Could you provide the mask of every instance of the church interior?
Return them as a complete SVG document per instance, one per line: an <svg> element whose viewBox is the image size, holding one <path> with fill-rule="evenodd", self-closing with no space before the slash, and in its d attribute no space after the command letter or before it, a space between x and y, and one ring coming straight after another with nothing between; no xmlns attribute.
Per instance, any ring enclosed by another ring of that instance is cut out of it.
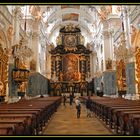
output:
<svg viewBox="0 0 140 140"><path fill-rule="evenodd" d="M64 4L62 5L0 5L0 136L19 135L25 135L32 136L43 135L47 136L62 135L68 136L75 135L94 135L98 136L103 135L140 135L140 5L80 5ZM81 103L81 114L80 119L76 117L75 99L79 99ZM91 117L87 117L87 111L86 104L88 97L92 100L90 109ZM74 100L69 104L71 94Z"/></svg>

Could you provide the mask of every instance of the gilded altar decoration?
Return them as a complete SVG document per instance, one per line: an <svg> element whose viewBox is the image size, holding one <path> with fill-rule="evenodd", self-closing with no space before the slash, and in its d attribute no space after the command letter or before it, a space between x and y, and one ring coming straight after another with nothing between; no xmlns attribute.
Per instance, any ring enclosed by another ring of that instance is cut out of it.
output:
<svg viewBox="0 0 140 140"><path fill-rule="evenodd" d="M71 54L68 54L64 56L63 59L63 63L62 61L63 65L63 74L64 72L63 80L66 81L77 81L81 79L79 79L80 77L78 70L78 59L75 55Z"/></svg>
<svg viewBox="0 0 140 140"><path fill-rule="evenodd" d="M4 95L3 94L3 90L4 86L2 82L0 80L0 96Z"/></svg>
<svg viewBox="0 0 140 140"><path fill-rule="evenodd" d="M80 83L82 82L86 82L86 77L88 77L90 73L90 54L91 52L89 47L85 47L84 44L84 36L81 35L81 31L79 26L78 25L74 26L73 24L69 24L65 26L63 26L61 27L60 32L56 40L57 47L50 47L53 49L50 49L51 57L51 83L54 85L58 83L61 83L62 87L62 93L71 92L75 91L80 92L80 89L86 89L81 86L80 88ZM82 90L81 93L83 92Z"/></svg>
<svg viewBox="0 0 140 140"><path fill-rule="evenodd" d="M85 39L83 35L80 35L80 44L84 45L85 41Z"/></svg>
<svg viewBox="0 0 140 140"><path fill-rule="evenodd" d="M49 45L50 49L54 49L54 44L52 43Z"/></svg>
<svg viewBox="0 0 140 140"><path fill-rule="evenodd" d="M125 64L124 60L121 59L120 61L117 61L116 65L116 69L117 75L116 73L117 78L117 82L118 88L119 91L123 91L126 90L126 79L125 68Z"/></svg>
<svg viewBox="0 0 140 140"><path fill-rule="evenodd" d="M126 33L122 32L121 37L120 43L119 43L118 47L115 47L114 52L114 53L116 57L116 70L117 76L116 74L117 78L117 82L118 90L121 91L126 91L126 71L125 73L126 67L126 63L130 54L131 54L130 50L127 49L126 46L125 34Z"/></svg>
<svg viewBox="0 0 140 140"><path fill-rule="evenodd" d="M0 47L0 96L5 96L6 94L6 86L8 79L8 54L6 53L2 47L1 45Z"/></svg>
<svg viewBox="0 0 140 140"><path fill-rule="evenodd" d="M73 35L66 35L65 38L65 46L66 44L65 49L66 51L70 51L75 50L73 51L77 50L76 44L77 42L76 41L76 37Z"/></svg>
<svg viewBox="0 0 140 140"><path fill-rule="evenodd" d="M136 82L139 95L140 93L140 47L137 46L136 49L135 53L136 63Z"/></svg>
<svg viewBox="0 0 140 140"><path fill-rule="evenodd" d="M25 92L26 90L26 86L27 86L26 82L22 82L19 86L18 88L18 92Z"/></svg>
<svg viewBox="0 0 140 140"><path fill-rule="evenodd" d="M62 43L62 38L60 34L56 39L56 43L57 45L61 45Z"/></svg>

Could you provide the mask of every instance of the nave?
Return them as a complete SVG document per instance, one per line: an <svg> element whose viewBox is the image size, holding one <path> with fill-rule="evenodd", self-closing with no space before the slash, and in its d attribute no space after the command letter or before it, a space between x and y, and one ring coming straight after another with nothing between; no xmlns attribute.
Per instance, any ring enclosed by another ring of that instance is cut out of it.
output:
<svg viewBox="0 0 140 140"><path fill-rule="evenodd" d="M91 97L91 106L90 110L92 113L92 117L87 117L87 111L85 107L85 103L87 103L89 97L85 96L78 97L81 103L81 114L80 118L77 118L76 113L76 101L71 107L67 100L66 106L63 105L63 98L60 96L44 97L42 96L26 100L27 99L23 99L17 102L13 103L0 103L0 135L4 135L9 136L9 135L16 136L42 136L73 135L100 135L98 136L105 135L140 135L140 103L139 101L134 101L121 98L100 97L95 95Z"/></svg>
<svg viewBox="0 0 140 140"><path fill-rule="evenodd" d="M140 135L140 46L140 9L139 5L77 5L70 4L66 5L48 5L1 5L0 8L0 135L29 135L33 136L42 135L75 135L73 134L85 135ZM70 108L69 103L65 108L61 103L62 95L70 96L71 93L73 97L79 96L85 102L87 96L91 96L93 105L91 110L96 114L96 118L87 118L86 113L85 106L82 105L82 111L81 118L77 119L74 105ZM108 129L114 133L112 134Z"/></svg>
<svg viewBox="0 0 140 140"><path fill-rule="evenodd" d="M46 126L43 131L43 135L70 135L68 136L75 135L93 135L97 136L102 135L113 135L113 134L103 123L103 122L96 117L94 113L91 118L87 117L86 114L86 110L85 105L82 104L81 113L81 115L79 119L77 119L76 114L76 109L75 104L74 102L72 106L70 106L69 102L67 102L65 107L61 102L61 104L58 109L57 112L55 112L50 121Z"/></svg>

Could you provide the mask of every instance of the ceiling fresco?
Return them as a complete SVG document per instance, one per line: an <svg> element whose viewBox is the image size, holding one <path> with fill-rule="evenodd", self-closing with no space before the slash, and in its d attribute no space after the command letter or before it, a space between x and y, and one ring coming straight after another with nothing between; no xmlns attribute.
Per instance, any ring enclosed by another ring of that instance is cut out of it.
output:
<svg viewBox="0 0 140 140"><path fill-rule="evenodd" d="M73 21L78 21L79 15L80 14L71 13L70 14L66 14L62 15L62 21L72 20Z"/></svg>

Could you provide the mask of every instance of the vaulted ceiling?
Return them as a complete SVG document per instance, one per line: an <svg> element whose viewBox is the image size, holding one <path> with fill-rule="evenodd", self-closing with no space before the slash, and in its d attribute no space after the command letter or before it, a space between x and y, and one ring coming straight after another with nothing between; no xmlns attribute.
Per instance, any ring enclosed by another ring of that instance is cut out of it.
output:
<svg viewBox="0 0 140 140"><path fill-rule="evenodd" d="M43 23L44 21L45 27L45 31L49 40L51 41L58 36L59 30L61 27L62 26L71 23L75 25L79 25L80 26L82 35L86 37L85 39L87 42L91 42L93 38L96 33L97 29L97 22L99 25L99 21L104 20L105 20L107 15L113 11L111 5L106 6L102 5L24 5L26 6L21 6L23 11L24 15L26 14L34 16L34 17L42 20Z"/></svg>
<svg viewBox="0 0 140 140"><path fill-rule="evenodd" d="M79 25L79 26L81 29L81 31L84 36L88 36L88 39L91 40L92 36L94 33L93 25L95 20L95 10L93 6L85 5L57 5L53 6L49 5L51 6L40 6L41 10L42 10L43 14L42 13L43 20L46 24L48 28L49 35L50 39L53 34L53 36L57 35L61 26L71 23L75 25Z"/></svg>

